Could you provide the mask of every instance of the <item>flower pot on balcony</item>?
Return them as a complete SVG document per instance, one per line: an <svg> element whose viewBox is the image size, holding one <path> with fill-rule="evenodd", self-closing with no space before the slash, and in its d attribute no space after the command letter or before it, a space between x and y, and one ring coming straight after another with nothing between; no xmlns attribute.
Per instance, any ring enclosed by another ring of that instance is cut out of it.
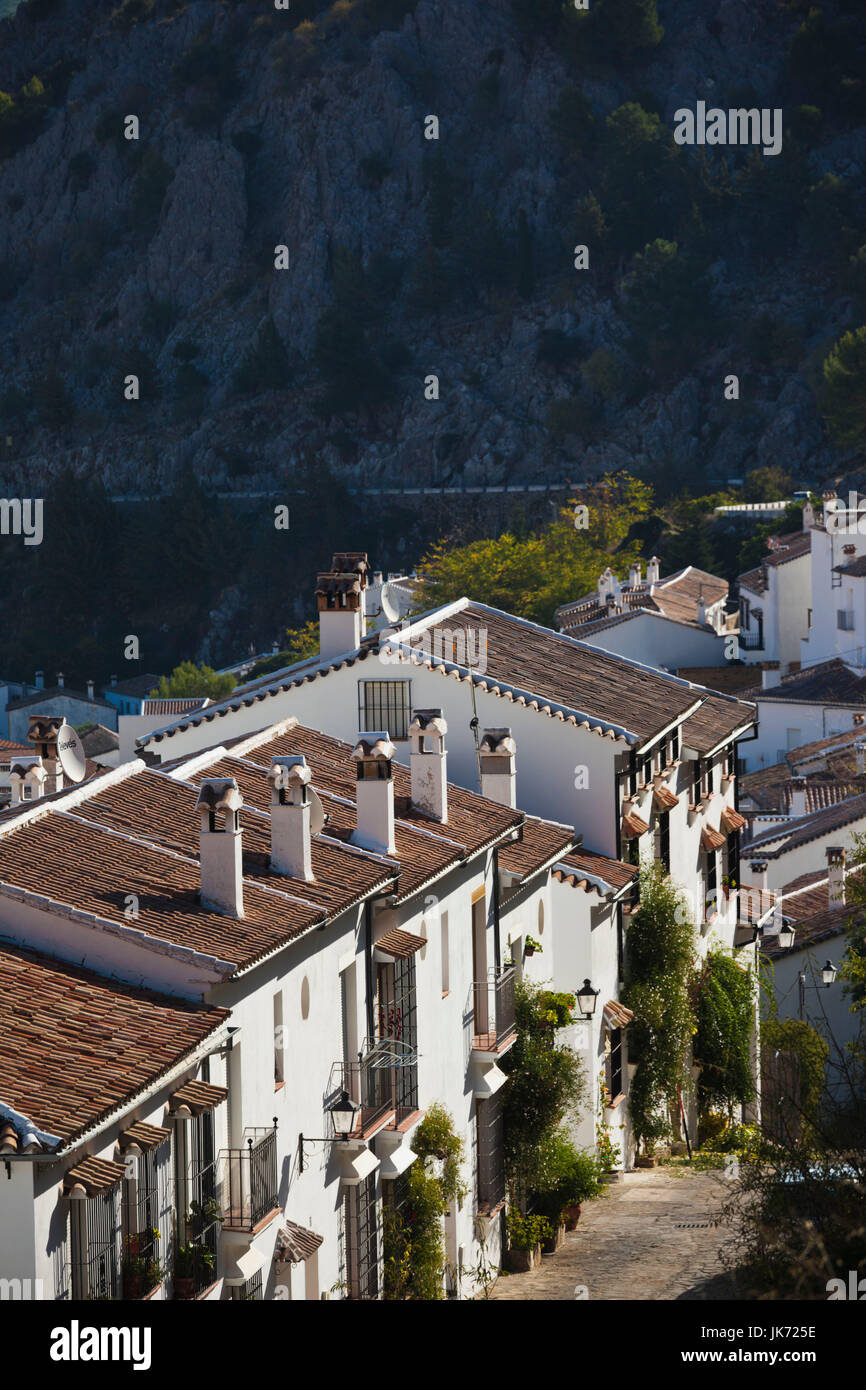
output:
<svg viewBox="0 0 866 1390"><path fill-rule="evenodd" d="M123 1299L129 1301L141 1300L143 1292L143 1280L141 1276L137 1274L125 1274L123 1277Z"/></svg>
<svg viewBox="0 0 866 1390"><path fill-rule="evenodd" d="M177 1300L192 1300L195 1296L195 1279L191 1277L175 1277L174 1282L174 1295Z"/></svg>
<svg viewBox="0 0 866 1390"><path fill-rule="evenodd" d="M577 1225L581 1215L582 1208L580 1203L576 1203L567 1207L563 1213L565 1230L566 1232L573 1231Z"/></svg>
<svg viewBox="0 0 866 1390"><path fill-rule="evenodd" d="M551 1254L556 1252L563 1245L564 1241L565 1225L561 1222L554 1227L550 1236L542 1242L541 1249L542 1254Z"/></svg>
<svg viewBox="0 0 866 1390"><path fill-rule="evenodd" d="M538 1266L541 1256L541 1246L539 1242L535 1247L526 1250L511 1248L505 1253L504 1261L508 1269L512 1272L529 1272Z"/></svg>
<svg viewBox="0 0 866 1390"><path fill-rule="evenodd" d="M601 1175L601 1181L606 1185L612 1185L619 1181L621 1174L621 1170L606 1170Z"/></svg>

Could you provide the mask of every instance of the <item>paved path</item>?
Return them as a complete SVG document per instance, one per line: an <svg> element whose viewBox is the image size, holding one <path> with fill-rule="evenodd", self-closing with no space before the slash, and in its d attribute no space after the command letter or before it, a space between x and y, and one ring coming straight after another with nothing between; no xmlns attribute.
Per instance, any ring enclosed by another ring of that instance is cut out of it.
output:
<svg viewBox="0 0 866 1390"><path fill-rule="evenodd" d="M577 1230L565 1235L565 1244L556 1254L543 1256L540 1268L526 1274L501 1275L492 1291L492 1299L545 1300L574 1300L577 1296L594 1300L636 1299L640 1300L721 1299L735 1297L722 1269L718 1251L729 1235L720 1218L720 1209L731 1193L731 1184L720 1171L699 1172L664 1167L625 1174L603 1197L585 1204ZM576 1286L583 1286L586 1292L576 1293Z"/></svg>

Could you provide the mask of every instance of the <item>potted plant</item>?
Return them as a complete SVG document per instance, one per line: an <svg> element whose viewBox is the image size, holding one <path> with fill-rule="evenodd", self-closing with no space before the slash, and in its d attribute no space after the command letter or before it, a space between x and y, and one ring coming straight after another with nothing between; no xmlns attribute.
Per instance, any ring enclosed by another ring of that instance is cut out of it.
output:
<svg viewBox="0 0 866 1390"><path fill-rule="evenodd" d="M530 957L537 953L541 954L543 949L540 943L530 935L527 935L524 946L524 956Z"/></svg>
<svg viewBox="0 0 866 1390"><path fill-rule="evenodd" d="M508 1266L514 1272L527 1272L536 1267L540 1260L542 1241L552 1236L553 1232L549 1221L544 1216L537 1214L522 1215L518 1210L510 1209L506 1218L509 1246L507 1253Z"/></svg>
<svg viewBox="0 0 866 1390"><path fill-rule="evenodd" d="M196 1247L190 1243L183 1245L178 1244L175 1251L174 1264L174 1295L179 1300L190 1300L194 1298L195 1290L195 1279L197 1266Z"/></svg>
<svg viewBox="0 0 866 1390"><path fill-rule="evenodd" d="M142 1298L162 1281L163 1271L158 1260L151 1254L142 1254L142 1245L148 1245L152 1248L154 1242L160 1240L160 1232L154 1228L126 1236L124 1242L124 1256L122 1264L123 1296L125 1300L137 1300Z"/></svg>

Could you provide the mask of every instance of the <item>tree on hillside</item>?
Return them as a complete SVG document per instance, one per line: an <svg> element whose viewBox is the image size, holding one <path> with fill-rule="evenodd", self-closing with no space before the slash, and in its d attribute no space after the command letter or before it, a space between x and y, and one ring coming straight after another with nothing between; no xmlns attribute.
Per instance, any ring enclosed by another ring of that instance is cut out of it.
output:
<svg viewBox="0 0 866 1390"><path fill-rule="evenodd" d="M580 501L562 510L556 521L544 529L519 538L508 531L498 537L465 543L448 538L431 547L419 566L423 579L415 609L420 612L465 595L532 620L551 625L556 606L595 589L599 573L614 561L624 574L639 553L639 542L629 538L632 526L648 514L652 500L650 488L625 473L618 473L585 492ZM582 505L588 508L586 516L575 508Z"/></svg>
<svg viewBox="0 0 866 1390"><path fill-rule="evenodd" d="M170 676L162 676L157 687L150 692L152 698L209 698L216 701L224 699L234 688L236 683L233 674L219 674L207 665L196 666L192 661L188 660L183 662L173 670Z"/></svg>
<svg viewBox="0 0 866 1390"><path fill-rule="evenodd" d="M823 380L821 394L822 411L831 434L839 444L859 448L866 446L866 324L843 335L833 347L824 362L822 370Z"/></svg>

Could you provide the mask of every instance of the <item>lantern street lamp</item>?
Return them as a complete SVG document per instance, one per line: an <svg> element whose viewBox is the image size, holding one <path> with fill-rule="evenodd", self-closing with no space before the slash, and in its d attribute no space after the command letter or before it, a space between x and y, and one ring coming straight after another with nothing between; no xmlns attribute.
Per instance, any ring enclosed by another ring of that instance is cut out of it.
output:
<svg viewBox="0 0 866 1390"><path fill-rule="evenodd" d="M582 986L576 993L577 1003L585 1019L589 1020L594 1016L599 990L593 988L590 981L587 977Z"/></svg>

